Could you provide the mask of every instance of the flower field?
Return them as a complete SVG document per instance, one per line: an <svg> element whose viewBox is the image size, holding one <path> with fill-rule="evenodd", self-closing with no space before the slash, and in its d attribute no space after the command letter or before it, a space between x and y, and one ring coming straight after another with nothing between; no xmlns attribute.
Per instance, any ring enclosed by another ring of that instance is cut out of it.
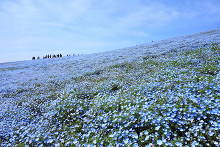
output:
<svg viewBox="0 0 220 147"><path fill-rule="evenodd" d="M23 146L27 145L36 146L130 146L143 146L188 146L192 147L201 146L219 146L220 142L220 48L218 43L210 43L208 46L194 49L189 49L180 51L172 50L162 54L143 56L134 61L119 63L114 65L110 65L92 72L87 72L83 75L72 78L74 86L59 93L54 100L49 103L43 104L45 112L40 115L36 115L37 109L33 113L28 116L31 121L26 125L22 125L15 128L8 142L2 145L14 145ZM39 100L38 105L42 105Z"/></svg>

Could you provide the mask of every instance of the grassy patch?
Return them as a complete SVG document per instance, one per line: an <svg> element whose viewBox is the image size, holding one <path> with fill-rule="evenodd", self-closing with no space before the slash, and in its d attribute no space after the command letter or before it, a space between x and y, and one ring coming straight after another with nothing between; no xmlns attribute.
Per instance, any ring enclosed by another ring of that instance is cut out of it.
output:
<svg viewBox="0 0 220 147"><path fill-rule="evenodd" d="M0 72L3 71L11 71L24 69L29 67L8 67L6 68L0 68Z"/></svg>

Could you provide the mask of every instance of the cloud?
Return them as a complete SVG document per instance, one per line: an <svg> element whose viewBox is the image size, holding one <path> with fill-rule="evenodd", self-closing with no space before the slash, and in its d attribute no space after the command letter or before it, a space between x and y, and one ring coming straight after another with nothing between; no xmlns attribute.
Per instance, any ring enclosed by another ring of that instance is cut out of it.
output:
<svg viewBox="0 0 220 147"><path fill-rule="evenodd" d="M21 31L29 30L33 27L47 27L70 28L77 28L78 30L79 25L86 28L91 27L94 31L94 27L98 27L103 28L107 27L115 29L119 28L120 29L132 27L137 27L141 25L154 26L164 24L170 21L177 16L177 12L169 8L164 5L158 4L150 4L142 6L142 3L135 3L128 1L116 2L118 1L106 1L82 0L76 0L72 1L68 0L64 1L49 1L41 0L37 1L29 0L22 0L18 1L12 1L6 2L3 8L4 13L13 20L14 28L21 29ZM20 28L23 27L23 29Z"/></svg>
<svg viewBox="0 0 220 147"><path fill-rule="evenodd" d="M178 12L173 9L168 7L164 5L158 4L151 4L144 6L140 6L140 8L127 14L127 15L120 20L120 24L124 26L139 27L137 26L156 27L163 25L165 25L174 19L178 16Z"/></svg>
<svg viewBox="0 0 220 147"><path fill-rule="evenodd" d="M38 51L41 53L52 48L58 49L62 47L69 48L77 48L79 53L87 51L88 53L105 50L123 47L149 40L153 38L160 39L160 34L164 33L165 31L176 32L172 30L182 30L181 27L186 29L193 23L198 26L205 22L216 23L216 20L220 18L220 11L218 7L220 4L219 0L197 0L193 1L189 0L178 1L162 0L153 1L147 0L101 0L62 0L2 0L0 3L0 45L0 51L5 53L9 50L18 50L21 52L27 52ZM164 36L170 35L166 33ZM204 21L201 20L203 17Z"/></svg>

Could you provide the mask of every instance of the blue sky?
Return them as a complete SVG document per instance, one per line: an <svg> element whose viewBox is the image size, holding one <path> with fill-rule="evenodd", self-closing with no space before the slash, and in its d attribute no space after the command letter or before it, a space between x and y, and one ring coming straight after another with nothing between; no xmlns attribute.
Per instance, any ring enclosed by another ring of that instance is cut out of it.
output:
<svg viewBox="0 0 220 147"><path fill-rule="evenodd" d="M214 29L220 26L220 0L214 0L141 0L0 0L0 62L16 61L21 60L27 60L34 56L42 56L46 54L60 53L65 54L82 54L106 51L135 45L137 44L150 42L152 40L158 40L207 30Z"/></svg>

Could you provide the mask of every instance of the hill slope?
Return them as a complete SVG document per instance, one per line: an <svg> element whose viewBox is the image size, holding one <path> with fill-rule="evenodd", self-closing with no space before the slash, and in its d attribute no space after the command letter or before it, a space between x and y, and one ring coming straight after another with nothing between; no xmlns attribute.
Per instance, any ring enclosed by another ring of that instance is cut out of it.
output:
<svg viewBox="0 0 220 147"><path fill-rule="evenodd" d="M152 143L160 145L191 143L204 145L208 143L212 145L219 143L219 100L219 54L220 30L214 30L208 32L160 41L149 44L145 44L109 52L73 57L67 57L60 59L29 61L0 64L0 137L2 145L18 143L22 143L36 145L45 144L43 145L58 144L66 145L71 144L93 144L102 145L112 144L125 145L136 144L140 146ZM11 130L17 127L17 131Z"/></svg>

